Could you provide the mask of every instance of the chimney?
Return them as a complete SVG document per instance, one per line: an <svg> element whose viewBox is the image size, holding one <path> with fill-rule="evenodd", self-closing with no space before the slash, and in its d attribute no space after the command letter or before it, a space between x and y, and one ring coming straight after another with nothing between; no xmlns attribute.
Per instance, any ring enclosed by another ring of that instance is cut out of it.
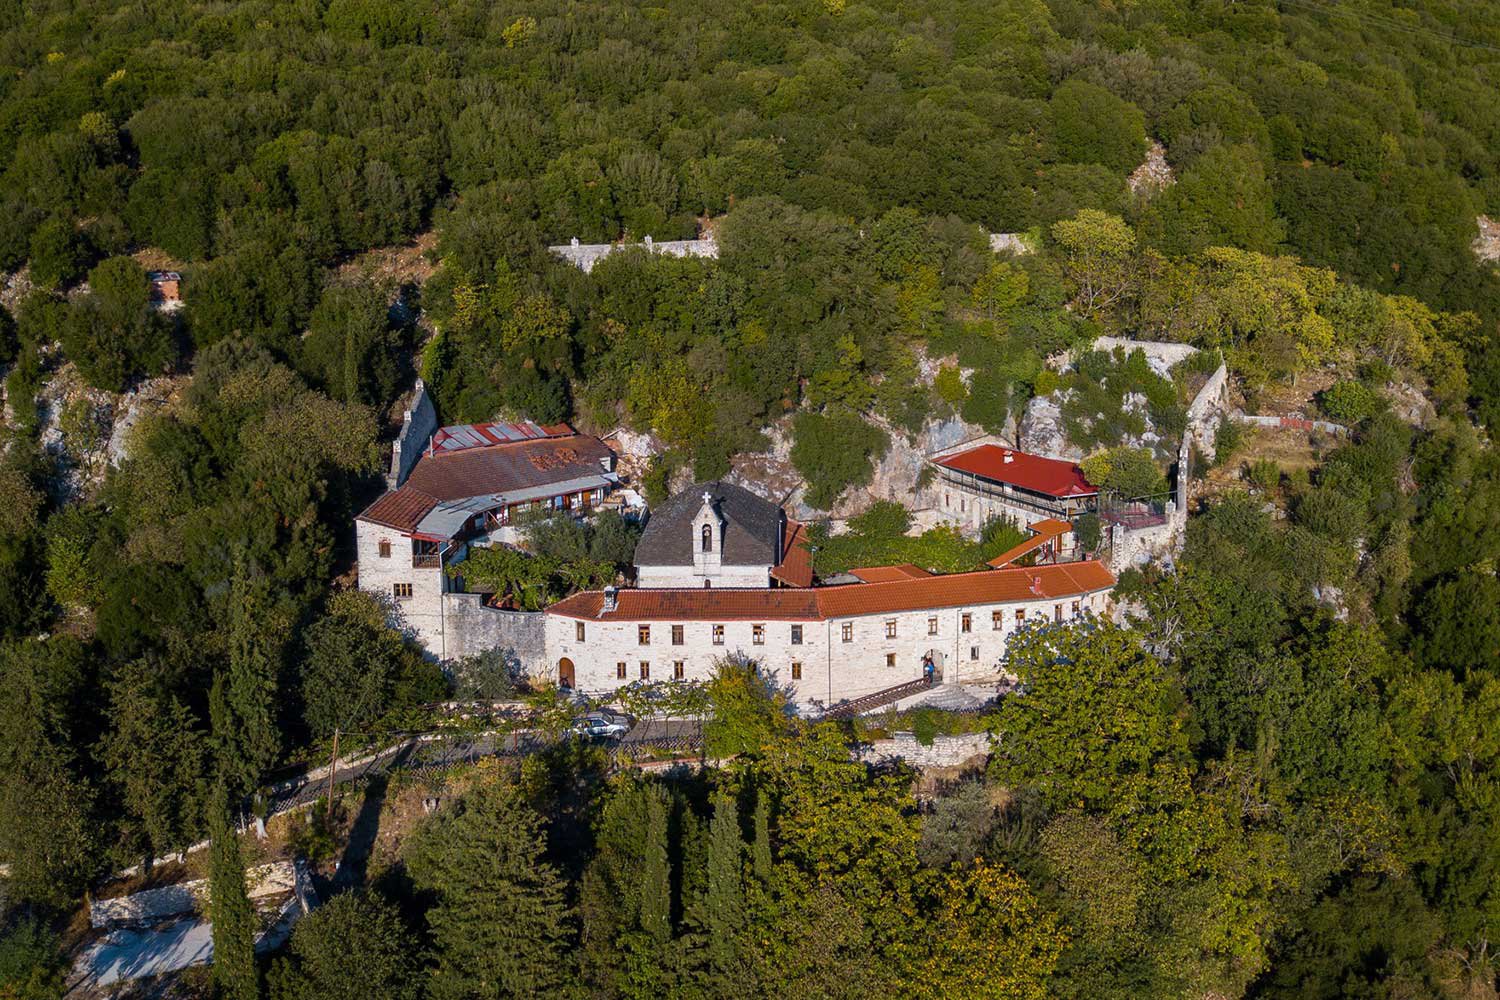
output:
<svg viewBox="0 0 1500 1000"><path fill-rule="evenodd" d="M604 587L603 594L603 604L601 613L611 613L617 610L617 588L612 585Z"/></svg>
<svg viewBox="0 0 1500 1000"><path fill-rule="evenodd" d="M575 236L571 238L570 245L575 248L580 246L580 241L578 237Z"/></svg>
<svg viewBox="0 0 1500 1000"><path fill-rule="evenodd" d="M1014 459L1013 453L1009 450L1005 450L1003 453L1003 463L1008 464L1012 463Z"/></svg>

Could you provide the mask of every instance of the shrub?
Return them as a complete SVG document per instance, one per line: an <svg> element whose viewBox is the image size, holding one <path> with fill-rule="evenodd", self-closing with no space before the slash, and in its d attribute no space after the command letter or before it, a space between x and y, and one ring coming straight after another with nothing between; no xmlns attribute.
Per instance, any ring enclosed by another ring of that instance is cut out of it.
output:
<svg viewBox="0 0 1500 1000"><path fill-rule="evenodd" d="M1221 416L1216 429L1214 441L1215 455L1213 467L1224 465L1243 442L1244 436L1244 429L1242 425L1226 416Z"/></svg>
<svg viewBox="0 0 1500 1000"><path fill-rule="evenodd" d="M1361 382L1345 381L1336 384L1318 394L1318 405L1331 420L1350 425L1356 424L1371 416L1380 409L1381 401L1380 395Z"/></svg>
<svg viewBox="0 0 1500 1000"><path fill-rule="evenodd" d="M808 484L806 499L810 505L825 510L832 507L848 488L867 484L873 476L873 462L884 455L889 445L889 438L883 430L867 423L855 413L836 413L830 414L802 413L795 418L793 426L794 441L790 456L793 464Z"/></svg>
<svg viewBox="0 0 1500 1000"><path fill-rule="evenodd" d="M1258 459L1249 466L1249 475L1250 481L1264 491L1269 493L1275 490L1280 482L1281 473L1279 465L1272 459Z"/></svg>

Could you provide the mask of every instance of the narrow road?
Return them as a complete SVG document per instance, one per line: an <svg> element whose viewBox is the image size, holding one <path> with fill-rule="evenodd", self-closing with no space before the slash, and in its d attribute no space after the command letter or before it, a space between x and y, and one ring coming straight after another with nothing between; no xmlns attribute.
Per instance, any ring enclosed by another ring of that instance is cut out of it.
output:
<svg viewBox="0 0 1500 1000"><path fill-rule="evenodd" d="M401 744L363 757L348 765L341 763L334 779L337 786L365 780L397 770L437 770L494 756L524 756L546 747L546 740L531 730L508 734L441 738L415 737ZM602 741L617 751L635 749L687 750L696 748L701 741L701 725L698 721L677 720L663 721L636 722L634 729L618 740ZM263 813L274 814L309 803L326 794L328 786L326 768L318 768L305 775L284 780L273 785L263 802Z"/></svg>

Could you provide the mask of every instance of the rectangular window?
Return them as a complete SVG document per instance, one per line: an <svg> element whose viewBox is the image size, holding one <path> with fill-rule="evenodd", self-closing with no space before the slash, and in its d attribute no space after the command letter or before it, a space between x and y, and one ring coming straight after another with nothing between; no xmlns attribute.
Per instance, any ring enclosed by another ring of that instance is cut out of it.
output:
<svg viewBox="0 0 1500 1000"><path fill-rule="evenodd" d="M1062 604L1056 604L1054 608L1054 620L1059 623L1063 621L1063 608Z"/></svg>
<svg viewBox="0 0 1500 1000"><path fill-rule="evenodd" d="M938 617L929 617L927 624L929 636L936 636L938 633Z"/></svg>
<svg viewBox="0 0 1500 1000"><path fill-rule="evenodd" d="M886 656L886 667L896 667L896 653L888 653Z"/></svg>
<svg viewBox="0 0 1500 1000"><path fill-rule="evenodd" d="M764 624L754 624L752 627L752 642L756 645L763 645L765 641L765 628Z"/></svg>
<svg viewBox="0 0 1500 1000"><path fill-rule="evenodd" d="M379 557L384 558L388 558L391 556L392 548L390 540L386 539L379 539L378 548Z"/></svg>
<svg viewBox="0 0 1500 1000"><path fill-rule="evenodd" d="M970 633L972 630L972 615L969 613L963 613L961 617L961 631L966 634Z"/></svg>
<svg viewBox="0 0 1500 1000"><path fill-rule="evenodd" d="M794 661L791 665L791 678L794 680L800 680L802 677L802 663Z"/></svg>
<svg viewBox="0 0 1500 1000"><path fill-rule="evenodd" d="M1071 604L1071 615L1075 618L1079 617L1080 613L1080 602L1074 600Z"/></svg>
<svg viewBox="0 0 1500 1000"><path fill-rule="evenodd" d="M971 646L970 651L970 659L977 661L979 658L979 646Z"/></svg>
<svg viewBox="0 0 1500 1000"><path fill-rule="evenodd" d="M842 641L846 643L853 641L853 624L847 622L842 624L841 631L842 637Z"/></svg>
<svg viewBox="0 0 1500 1000"><path fill-rule="evenodd" d="M640 661L639 666L639 676L641 680L649 680L650 676L650 665L648 661Z"/></svg>
<svg viewBox="0 0 1500 1000"><path fill-rule="evenodd" d="M684 625L673 625L671 635L672 644L679 646L684 644Z"/></svg>
<svg viewBox="0 0 1500 1000"><path fill-rule="evenodd" d="M575 623L575 633L576 641L583 642L586 640L586 624L581 621Z"/></svg>
<svg viewBox="0 0 1500 1000"><path fill-rule="evenodd" d="M1018 626L1024 623L1026 615L1025 609L1017 609L1015 613L1015 620Z"/></svg>
<svg viewBox="0 0 1500 1000"><path fill-rule="evenodd" d="M885 621L885 636L889 639L893 639L897 637L897 621L893 619Z"/></svg>
<svg viewBox="0 0 1500 1000"><path fill-rule="evenodd" d="M619 661L617 664L617 679L624 680L627 675L627 664L623 661Z"/></svg>
<svg viewBox="0 0 1500 1000"><path fill-rule="evenodd" d="M800 646L803 642L803 625L791 625L791 644Z"/></svg>
<svg viewBox="0 0 1500 1000"><path fill-rule="evenodd" d="M724 645L725 639L725 627L721 624L716 624L712 626L712 640L714 645Z"/></svg>
<svg viewBox="0 0 1500 1000"><path fill-rule="evenodd" d="M413 595L413 583L395 583L392 585L394 598L399 599L410 599Z"/></svg>
<svg viewBox="0 0 1500 1000"><path fill-rule="evenodd" d="M674 679L681 680L684 678L685 670L685 666L684 661L679 660L674 662Z"/></svg>
<svg viewBox="0 0 1500 1000"><path fill-rule="evenodd" d="M638 628L638 645L650 645L650 634L651 630L649 625L640 625Z"/></svg>
<svg viewBox="0 0 1500 1000"><path fill-rule="evenodd" d="M1003 628L1003 612L997 610L992 612L992 629L1000 632Z"/></svg>

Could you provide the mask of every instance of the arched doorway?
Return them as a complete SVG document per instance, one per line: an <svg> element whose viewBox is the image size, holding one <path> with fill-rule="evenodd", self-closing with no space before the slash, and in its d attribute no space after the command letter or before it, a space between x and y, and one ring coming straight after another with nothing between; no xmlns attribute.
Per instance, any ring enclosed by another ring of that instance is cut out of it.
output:
<svg viewBox="0 0 1500 1000"><path fill-rule="evenodd" d="M943 651L936 649L929 649L925 655L932 661L934 669L934 673L933 677L934 683L941 683L943 679L943 671L945 658Z"/></svg>
<svg viewBox="0 0 1500 1000"><path fill-rule="evenodd" d="M559 660L558 671L558 679L559 687L571 690L575 685L575 669L572 660L566 657Z"/></svg>

